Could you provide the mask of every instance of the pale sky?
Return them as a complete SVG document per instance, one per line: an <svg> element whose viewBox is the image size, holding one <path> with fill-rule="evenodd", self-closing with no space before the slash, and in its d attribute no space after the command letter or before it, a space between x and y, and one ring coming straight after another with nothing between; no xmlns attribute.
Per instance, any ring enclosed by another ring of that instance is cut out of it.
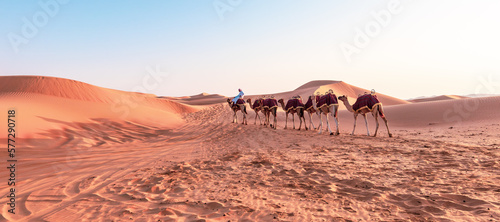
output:
<svg viewBox="0 0 500 222"><path fill-rule="evenodd" d="M350 84L404 99L425 96L448 94L500 93L500 1L492 0L459 1L448 0L436 1L386 0L380 1L318 0L314 1L284 0L241 0L115 1L40 0L36 1L0 0L0 75L41 75L68 78L103 87L129 91L139 91L165 96L177 96L192 95L204 92L235 96L239 87L247 94L273 93L292 90L311 80L341 80ZM157 69L161 72L156 75L150 73Z"/></svg>

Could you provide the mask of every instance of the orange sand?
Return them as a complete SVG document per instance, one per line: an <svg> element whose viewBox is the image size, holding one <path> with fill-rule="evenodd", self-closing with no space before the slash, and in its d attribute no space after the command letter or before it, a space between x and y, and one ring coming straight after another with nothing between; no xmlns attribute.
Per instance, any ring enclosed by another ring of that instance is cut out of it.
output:
<svg viewBox="0 0 500 222"><path fill-rule="evenodd" d="M491 221L500 221L500 142L499 138L500 126L500 97L457 99L412 103L378 93L395 138L388 138L386 128L381 126L378 137L367 137L363 120L359 120L355 136L350 135L354 117L340 104L340 136L318 135L316 130L284 130L284 112L279 108L277 131L253 124L254 112L249 109L249 125L234 124L224 96L203 94L178 98L161 98L151 95L106 89L71 80L47 77L0 77L0 105L6 116L0 119L0 124L5 127L8 108L16 108L17 136L16 215L8 213L7 199L8 189L6 182L0 183L2 212L0 221L260 221ZM293 91L274 94L278 99L298 95L307 96L317 91L324 92L331 88L339 95L345 94L353 101L358 94L368 91L343 82L327 81L313 81ZM5 181L8 176L6 169L0 171L0 178ZM370 115L369 127L373 134L375 124ZM1 159L7 159L7 152L2 152ZM319 118L313 116L317 126Z"/></svg>

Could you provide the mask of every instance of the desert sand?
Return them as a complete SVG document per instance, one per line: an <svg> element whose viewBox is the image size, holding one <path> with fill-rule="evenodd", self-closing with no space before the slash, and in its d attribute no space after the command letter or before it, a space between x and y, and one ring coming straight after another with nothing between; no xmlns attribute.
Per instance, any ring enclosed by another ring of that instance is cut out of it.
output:
<svg viewBox="0 0 500 222"><path fill-rule="evenodd" d="M232 113L222 95L203 94L175 98L107 89L72 80L37 76L0 76L0 107L6 117L0 118L2 146L6 147L7 110L16 109L16 214L9 213L8 198L10 188L7 184L8 172L5 166L0 172L1 212L0 221L295 221L500 221L500 113L500 97L436 99L431 101L409 102L384 94L381 88L378 96L383 105L394 137L390 138L382 125L377 137L368 137L361 118L354 136L350 135L353 125L353 115L340 103L340 136L330 136L326 131L319 135L317 130L284 130L284 113L280 107L278 115L278 129L274 130L253 123L255 113L248 107L249 125L231 123ZM271 94L280 99L300 95L306 100L308 95L333 89L337 96L346 94L353 103L357 95L370 91L339 81L312 81L294 90ZM370 132L374 133L375 123L369 115ZM2 161L9 158L7 152L1 152ZM255 98L269 95L248 95L246 98ZM315 115L313 120L318 126L319 118Z"/></svg>

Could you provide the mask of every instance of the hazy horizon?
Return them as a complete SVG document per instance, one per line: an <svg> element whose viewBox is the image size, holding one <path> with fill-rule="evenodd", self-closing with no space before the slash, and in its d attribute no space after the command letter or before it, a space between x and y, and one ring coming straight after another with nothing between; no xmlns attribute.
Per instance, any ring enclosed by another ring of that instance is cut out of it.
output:
<svg viewBox="0 0 500 222"><path fill-rule="evenodd" d="M403 99L437 95L500 94L500 42L500 30L496 27L500 17L497 12L500 2L489 0L470 2L449 0L440 2L399 0L350 2L352 1L317 1L313 2L291 1L230 1L222 0L188 1L150 1L146 4L133 1L80 2L65 0L0 1L0 48L0 75L37 75L67 78L107 88L156 94L160 96L186 96L206 92L232 96L241 87L248 95L290 91L312 80L336 80Z"/></svg>

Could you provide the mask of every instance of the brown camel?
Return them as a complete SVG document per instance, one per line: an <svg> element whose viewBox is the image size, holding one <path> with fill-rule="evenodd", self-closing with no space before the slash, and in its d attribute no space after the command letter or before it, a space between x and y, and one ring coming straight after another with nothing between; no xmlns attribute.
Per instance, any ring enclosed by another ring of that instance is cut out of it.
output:
<svg viewBox="0 0 500 222"><path fill-rule="evenodd" d="M353 136L355 131L357 118L358 114L360 114L364 116L367 131L367 135L370 136L366 114L371 112L376 122L376 128L375 132L374 137L376 137L379 127L378 116L379 114L384 121L387 128L389 137L392 137L388 126L388 122L385 116L383 109L382 103L378 102L378 100L375 95L370 94L366 94L359 97L354 105L354 109L350 104L346 96L344 95L339 97L338 99L341 100L349 111L354 113L354 126L352 134ZM374 99L375 103L370 105L372 105L371 109L369 108L370 104L366 105L362 104L362 107L358 107L361 102L366 99Z"/></svg>
<svg viewBox="0 0 500 222"><path fill-rule="evenodd" d="M257 113L261 112L264 113L262 109L262 103L264 99L260 98L255 101L252 106L252 101L250 97L247 101L247 102L250 106L255 112L255 118L254 125L256 125L256 120L258 116L260 124L261 126L262 124L261 119L259 114Z"/></svg>
<svg viewBox="0 0 500 222"><path fill-rule="evenodd" d="M308 130L308 129L305 123L304 110L304 106L300 100L300 99L295 97L287 101L287 105L285 107L284 100L282 99L278 100L278 101L281 105L283 109L286 113L286 121L284 129L287 129L287 126L288 114L291 114L292 116L293 125L293 129L295 129L294 118L294 113L295 115L296 113L299 118L300 122L299 129L297 130L300 130L302 125L302 120L304 120L305 129Z"/></svg>
<svg viewBox="0 0 500 222"><path fill-rule="evenodd" d="M246 102L242 99L239 99L237 103L236 104L232 104L231 99L228 98L227 101L228 104L233 111L234 112L233 119L233 123L237 123L237 114L236 116L237 111L241 111L243 115L243 123L241 124L247 125L247 121L246 116L247 113L245 104L243 103Z"/></svg>
<svg viewBox="0 0 500 222"><path fill-rule="evenodd" d="M265 120L264 124L267 128L267 125L270 125L271 128L276 129L277 125L277 114L278 104L275 98L268 98L264 100L262 104L263 109L262 111L265 115ZM270 119L271 113L274 117L274 124L270 124Z"/></svg>
<svg viewBox="0 0 500 222"><path fill-rule="evenodd" d="M336 126L336 130L335 135L340 135L339 131L338 110L339 106L338 101L335 95L331 89L329 92L322 96L318 95L316 95L314 100L315 102L314 106L315 106L319 113L320 117L319 134L321 134L323 125L322 119L322 115L325 115L327 128L329 131L330 135L334 135L334 134L331 129L329 122L328 115L330 113L334 119L335 121Z"/></svg>

